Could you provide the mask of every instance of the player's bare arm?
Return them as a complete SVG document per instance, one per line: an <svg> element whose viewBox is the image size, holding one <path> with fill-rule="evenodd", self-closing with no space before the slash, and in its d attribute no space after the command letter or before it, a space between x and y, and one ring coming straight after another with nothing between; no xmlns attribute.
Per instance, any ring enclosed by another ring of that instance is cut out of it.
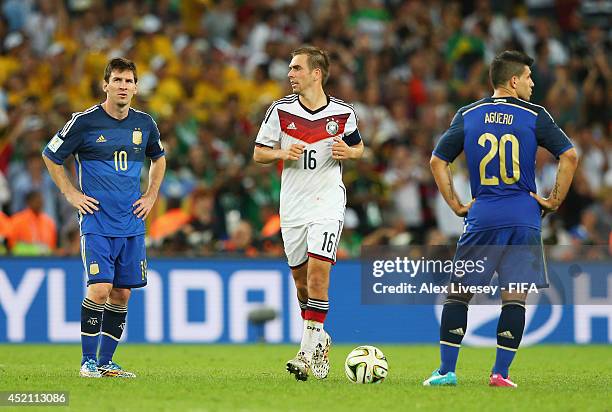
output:
<svg viewBox="0 0 612 412"><path fill-rule="evenodd" d="M53 180L69 203L83 214L92 214L100 209L96 206L100 203L96 199L86 195L77 189L70 181L66 173L63 165L58 165L43 155L44 162Z"/></svg>
<svg viewBox="0 0 612 412"><path fill-rule="evenodd" d="M358 159L362 157L364 150L364 145L362 141L357 144L353 146L349 146L343 139L337 136L333 138L334 142L332 148L332 158L336 160Z"/></svg>
<svg viewBox="0 0 612 412"><path fill-rule="evenodd" d="M460 200L454 188L451 172L447 162L432 154L430 161L430 167L438 188L444 199L449 206L457 216L462 217L466 216L468 211L471 207L475 199L473 199L468 203L464 205Z"/></svg>
<svg viewBox="0 0 612 412"><path fill-rule="evenodd" d="M279 160L291 160L295 161L298 160L304 151L305 145L301 144L292 144L289 149L286 150L278 148L274 149L269 147L259 145L255 147L253 158L255 162L262 164L269 164Z"/></svg>
<svg viewBox="0 0 612 412"><path fill-rule="evenodd" d="M133 205L134 209L133 213L139 218L146 219L148 216L158 196L160 186L164 176L166 167L166 163L165 156L159 157L161 158L151 160L151 166L149 172L149 183L147 191Z"/></svg>
<svg viewBox="0 0 612 412"><path fill-rule="evenodd" d="M543 198L536 193L530 193L538 202L541 206L544 214L555 212L564 200L569 190L576 169L578 164L578 157L576 149L572 148L561 154L557 171L556 180L551 192L547 198Z"/></svg>

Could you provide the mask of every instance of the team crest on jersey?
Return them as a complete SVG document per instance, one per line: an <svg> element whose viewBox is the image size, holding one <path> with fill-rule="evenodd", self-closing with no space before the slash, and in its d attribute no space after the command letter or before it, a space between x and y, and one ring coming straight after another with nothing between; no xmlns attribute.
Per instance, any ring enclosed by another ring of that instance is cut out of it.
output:
<svg viewBox="0 0 612 412"><path fill-rule="evenodd" d="M133 131L132 138L133 144L138 145L140 145L142 142L142 132L140 129L136 129Z"/></svg>
<svg viewBox="0 0 612 412"><path fill-rule="evenodd" d="M99 265L95 262L91 262L89 268L89 274L91 275L95 275L99 273Z"/></svg>
<svg viewBox="0 0 612 412"><path fill-rule="evenodd" d="M338 132L339 128L339 124L333 119L329 121L328 121L326 125L326 130L330 135L335 136Z"/></svg>

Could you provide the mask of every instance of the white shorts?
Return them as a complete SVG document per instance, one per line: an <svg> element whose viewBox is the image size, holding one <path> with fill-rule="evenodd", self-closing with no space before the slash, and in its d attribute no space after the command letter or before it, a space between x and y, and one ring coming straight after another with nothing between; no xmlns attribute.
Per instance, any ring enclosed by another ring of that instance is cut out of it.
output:
<svg viewBox="0 0 612 412"><path fill-rule="evenodd" d="M323 220L299 226L293 227L285 227L281 229L285 252L288 260L288 265L292 268L299 267L307 261L309 256L335 264L337 249L343 225L343 222L338 220Z"/></svg>

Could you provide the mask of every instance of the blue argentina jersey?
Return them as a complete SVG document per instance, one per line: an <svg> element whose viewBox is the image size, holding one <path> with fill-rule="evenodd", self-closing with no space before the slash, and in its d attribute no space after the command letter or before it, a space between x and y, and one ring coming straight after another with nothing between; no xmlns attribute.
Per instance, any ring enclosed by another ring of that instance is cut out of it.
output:
<svg viewBox="0 0 612 412"><path fill-rule="evenodd" d="M541 223L541 209L536 200L530 196L529 192L536 192L535 177L535 162L537 147L542 145L557 158L564 152L573 147L567 136L555 123L549 114L543 107L513 97L486 98L460 109L455 116L450 127L441 138L434 150L434 155L450 163L464 150L469 172L472 196L476 199L466 218L466 233L512 226L523 226L540 229Z"/></svg>
<svg viewBox="0 0 612 412"><path fill-rule="evenodd" d="M75 155L78 185L83 193L99 201L99 210L93 214L79 215L81 234L94 234L111 237L128 237L145 233L144 221L133 214L133 203L141 197L140 183L141 171L145 156L156 159L165 154L161 144L159 131L155 122L150 115L131 108L126 119L118 120L110 116L99 104L87 110L73 114L71 119L51 140L43 151L44 155L57 164L63 164L68 156Z"/></svg>

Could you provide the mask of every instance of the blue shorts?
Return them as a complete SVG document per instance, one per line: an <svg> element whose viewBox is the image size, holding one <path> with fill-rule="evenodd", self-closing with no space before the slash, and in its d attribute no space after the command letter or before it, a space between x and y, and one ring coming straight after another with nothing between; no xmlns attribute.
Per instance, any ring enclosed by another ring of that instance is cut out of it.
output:
<svg viewBox="0 0 612 412"><path fill-rule="evenodd" d="M130 237L109 237L93 234L86 234L81 236L81 251L83 262L88 278L88 285L96 283L112 283L115 288L138 288L147 285L147 266L144 234Z"/></svg>
<svg viewBox="0 0 612 412"><path fill-rule="evenodd" d="M529 227L510 227L498 229L467 233L463 234L458 241L456 253L454 259L454 272L451 278L451 282L458 283L469 286L488 286L493 276L497 271L500 289L507 290L510 284L527 284L542 288L548 287L548 279L544 254L540 231Z"/></svg>

